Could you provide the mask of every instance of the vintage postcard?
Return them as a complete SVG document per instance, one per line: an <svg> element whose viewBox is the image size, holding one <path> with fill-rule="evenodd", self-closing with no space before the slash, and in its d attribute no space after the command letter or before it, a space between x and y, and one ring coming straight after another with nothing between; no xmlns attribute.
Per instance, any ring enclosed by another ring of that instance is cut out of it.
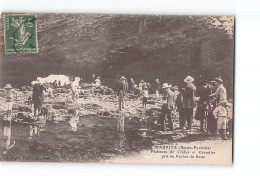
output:
<svg viewBox="0 0 260 176"><path fill-rule="evenodd" d="M234 16L137 15L103 14L42 13L1 13L0 28L0 158L1 162L10 161L107 163L174 164L209 164L228 165L232 164L233 134L234 48Z"/></svg>

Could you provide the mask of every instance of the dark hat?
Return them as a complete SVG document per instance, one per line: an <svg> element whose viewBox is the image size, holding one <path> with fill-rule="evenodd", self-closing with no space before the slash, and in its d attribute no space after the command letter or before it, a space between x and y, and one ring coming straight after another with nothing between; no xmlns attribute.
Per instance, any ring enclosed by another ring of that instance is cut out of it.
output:
<svg viewBox="0 0 260 176"><path fill-rule="evenodd" d="M221 77L216 77L218 78L214 78L215 81L221 83L223 83L223 81Z"/></svg>

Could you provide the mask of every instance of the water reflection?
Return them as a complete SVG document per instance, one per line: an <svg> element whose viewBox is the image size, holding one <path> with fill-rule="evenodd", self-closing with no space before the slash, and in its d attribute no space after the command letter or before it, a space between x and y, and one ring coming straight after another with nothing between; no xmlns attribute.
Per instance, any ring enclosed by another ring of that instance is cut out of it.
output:
<svg viewBox="0 0 260 176"><path fill-rule="evenodd" d="M71 126L72 130L73 131L77 131L78 127L79 119L79 111L76 109L74 112L73 116L71 117L69 121L69 125Z"/></svg>
<svg viewBox="0 0 260 176"><path fill-rule="evenodd" d="M108 156L113 156L117 154L127 154L151 147L151 139L146 134L150 121L147 126L147 118L144 113L143 116L129 118L129 113L121 112L119 114L116 118L107 118L96 116L84 116L79 119L79 112L73 112L71 118L57 123L53 121L49 121L42 117L39 117L37 121L32 122L16 121L9 121L5 122L0 118L0 132L2 140L0 156L7 161L21 160L28 161L39 161L39 158L49 158L49 161L80 161L85 162L98 160ZM52 155L55 153L59 155Z"/></svg>
<svg viewBox="0 0 260 176"><path fill-rule="evenodd" d="M116 150L121 151L122 151L122 150L124 147L126 143L125 127L125 116L126 116L124 112L120 112L119 116L117 120L117 125L116 140Z"/></svg>
<svg viewBox="0 0 260 176"><path fill-rule="evenodd" d="M141 128L139 129L140 133L139 134L143 137L145 137L147 134L148 129L147 120L148 117L144 114L146 113L140 113L140 118Z"/></svg>
<svg viewBox="0 0 260 176"><path fill-rule="evenodd" d="M12 134L11 127L12 123L11 120L4 120L2 121L3 125L3 135L1 140L2 142L2 147L3 149L2 154L6 154L8 151L9 150L14 147L15 143L15 139L13 137L12 139Z"/></svg>

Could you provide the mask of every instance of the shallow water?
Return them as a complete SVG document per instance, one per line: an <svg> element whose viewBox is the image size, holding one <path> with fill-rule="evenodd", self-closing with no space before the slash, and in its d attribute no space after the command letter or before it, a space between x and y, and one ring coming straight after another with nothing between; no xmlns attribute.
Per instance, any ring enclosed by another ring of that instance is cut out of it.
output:
<svg viewBox="0 0 260 176"><path fill-rule="evenodd" d="M51 121L40 121L34 124L16 122L14 121L3 121L1 117L0 125L1 149L1 160L10 161L39 161L70 162L97 162L115 157L118 155L131 155L143 149L149 149L152 145L152 141L150 137L146 135L149 127L146 119L138 118L134 118L130 119L125 117L122 112L118 118L107 118L96 116L90 116L74 117L63 122L55 123Z"/></svg>

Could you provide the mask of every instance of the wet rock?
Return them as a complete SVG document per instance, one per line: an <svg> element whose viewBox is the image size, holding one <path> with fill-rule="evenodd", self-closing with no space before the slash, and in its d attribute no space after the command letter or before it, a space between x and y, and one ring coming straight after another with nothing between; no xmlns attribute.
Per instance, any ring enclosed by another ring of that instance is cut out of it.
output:
<svg viewBox="0 0 260 176"><path fill-rule="evenodd" d="M14 107L13 105L13 110L18 110L20 112L31 112L31 109L27 106L19 105L15 105Z"/></svg>
<svg viewBox="0 0 260 176"><path fill-rule="evenodd" d="M107 116L111 115L110 112L107 111L103 112L104 117L105 116Z"/></svg>
<svg viewBox="0 0 260 176"><path fill-rule="evenodd" d="M147 100L147 104L152 104L154 105L158 102L155 100Z"/></svg>
<svg viewBox="0 0 260 176"><path fill-rule="evenodd" d="M57 122L64 121L66 120L65 117L58 114L54 114L53 119L53 120Z"/></svg>
<svg viewBox="0 0 260 176"><path fill-rule="evenodd" d="M54 89L53 93L69 93L71 91L69 89L63 88L56 88L58 89Z"/></svg>
<svg viewBox="0 0 260 176"><path fill-rule="evenodd" d="M17 112L17 118L22 119L27 119L28 117L28 113L23 112L19 112L18 114Z"/></svg>
<svg viewBox="0 0 260 176"><path fill-rule="evenodd" d="M68 109L68 113L71 114L75 114L76 112L76 110L74 109Z"/></svg>
<svg viewBox="0 0 260 176"><path fill-rule="evenodd" d="M80 85L82 89L89 89L93 87L93 85L91 84L85 83L83 83Z"/></svg>
<svg viewBox="0 0 260 176"><path fill-rule="evenodd" d="M56 104L64 106L67 104L64 102L56 102Z"/></svg>
<svg viewBox="0 0 260 176"><path fill-rule="evenodd" d="M150 109L146 111L146 115L151 116L158 116L158 114L159 114L161 110L158 108L152 108L154 109Z"/></svg>
<svg viewBox="0 0 260 176"><path fill-rule="evenodd" d="M114 93L113 89L112 88L104 87L103 90L103 95L113 95Z"/></svg>
<svg viewBox="0 0 260 176"><path fill-rule="evenodd" d="M56 105L56 104L51 107L54 109L66 109L68 108L62 105Z"/></svg>
<svg viewBox="0 0 260 176"><path fill-rule="evenodd" d="M94 91L94 93L104 94L103 93L103 89L101 87L97 87Z"/></svg>

